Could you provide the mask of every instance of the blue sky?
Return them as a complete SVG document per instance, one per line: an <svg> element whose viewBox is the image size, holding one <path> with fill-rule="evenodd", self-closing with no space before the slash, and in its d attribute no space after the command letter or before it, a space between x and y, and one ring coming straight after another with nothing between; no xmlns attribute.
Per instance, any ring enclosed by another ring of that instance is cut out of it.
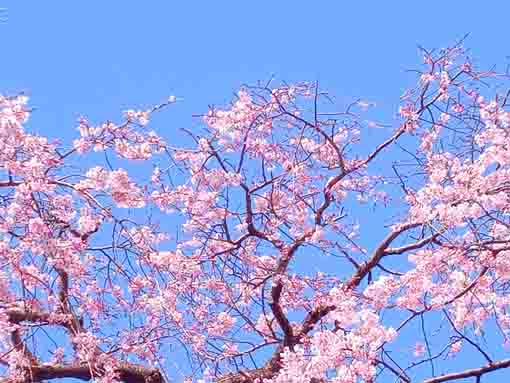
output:
<svg viewBox="0 0 510 383"><path fill-rule="evenodd" d="M38 108L32 119L32 127L41 133L66 137L73 135L76 117L83 114L96 121L117 118L126 107L148 105L159 101L172 93L184 98L185 102L165 116L164 131L191 124L191 114L205 111L208 104L225 103L240 84L268 79L273 73L280 80L316 80L340 98L366 97L388 111L386 119L390 123L402 90L412 82L412 76L403 71L419 64L416 46L443 47L468 32L472 33L468 43L476 57L488 65L503 62L510 53L504 31L510 6L507 2L494 2L492 6L480 6L478 2L436 1L419 2L413 1L253 1L93 1L2 1L0 7L7 8L8 21L0 25L3 53L0 62L0 90L11 93L23 90L30 93L32 105Z"/></svg>
<svg viewBox="0 0 510 383"><path fill-rule="evenodd" d="M31 97L31 105L36 108L30 123L30 129L41 134L68 140L75 136L76 118L83 114L96 123L106 119L118 119L122 110L150 105L175 95L185 100L155 119L155 128L170 141L179 139L176 135L177 129L194 125L192 114L204 112L209 104L224 104L241 84L267 79L274 75L277 80L293 81L302 80L320 81L322 87L331 90L341 101L361 97L377 103L383 114L383 122L391 124L398 107L398 98L406 86L411 85L414 77L404 70L417 67L421 61L415 46L443 47L470 32L466 45L472 49L472 57L486 66L507 63L510 50L506 29L510 12L510 2L501 1L482 6L480 2L440 1L266 1L97 1L13 1L0 1L0 7L7 8L7 21L0 24L2 51L0 58L0 93L27 92Z"/></svg>

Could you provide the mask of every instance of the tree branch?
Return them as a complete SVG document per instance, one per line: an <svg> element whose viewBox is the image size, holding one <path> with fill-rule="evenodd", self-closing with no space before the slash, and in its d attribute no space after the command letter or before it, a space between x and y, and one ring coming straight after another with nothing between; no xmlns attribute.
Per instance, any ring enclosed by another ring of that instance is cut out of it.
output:
<svg viewBox="0 0 510 383"><path fill-rule="evenodd" d="M442 375L423 381L423 383L439 383L454 380L462 379L471 377L475 377L477 378L485 374L501 369L510 367L510 359L495 362L479 368L467 370L460 372Z"/></svg>
<svg viewBox="0 0 510 383"><path fill-rule="evenodd" d="M31 366L24 381L26 383L35 383L44 380L71 378L87 381L99 376L92 374L89 364L69 364L67 365L39 365ZM120 381L127 383L164 383L164 380L159 370L126 363L120 363L117 369ZM100 374L103 366L96 366L95 370ZM11 383L8 379L1 383Z"/></svg>

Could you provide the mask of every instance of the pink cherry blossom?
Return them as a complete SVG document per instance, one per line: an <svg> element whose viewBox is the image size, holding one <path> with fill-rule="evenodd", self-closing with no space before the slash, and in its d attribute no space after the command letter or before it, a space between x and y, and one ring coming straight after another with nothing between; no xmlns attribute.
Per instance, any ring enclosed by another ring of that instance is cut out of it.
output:
<svg viewBox="0 0 510 383"><path fill-rule="evenodd" d="M180 375L188 382L351 383L393 380L411 382L430 373L419 367L432 361L473 377L510 366L506 359L498 360L510 335L510 230L510 111L504 89L505 76L479 69L467 58L461 45L427 53L414 87L405 92L395 117L388 116L387 130L373 131L369 113L377 104L359 100L334 110L333 97L314 83L261 83L241 88L230 103L205 110L196 129L186 129L189 140L183 145L168 133L168 142L150 128L152 117L167 107L179 107L175 95L151 108L127 109L118 121L95 122L83 116L77 121L77 137L66 145L26 131L30 110L26 96L0 96L0 354L1 372L9 382L24 382L76 377L106 383L121 381L161 383ZM428 382L447 381L452 375L438 375Z"/></svg>

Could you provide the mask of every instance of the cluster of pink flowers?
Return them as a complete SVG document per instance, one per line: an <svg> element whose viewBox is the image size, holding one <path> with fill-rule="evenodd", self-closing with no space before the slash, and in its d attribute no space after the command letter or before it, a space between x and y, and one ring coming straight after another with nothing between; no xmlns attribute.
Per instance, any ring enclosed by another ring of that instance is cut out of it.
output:
<svg viewBox="0 0 510 383"><path fill-rule="evenodd" d="M86 178L75 185L75 188L82 191L90 190L99 191L108 191L111 197L115 202L118 207L125 208L131 207L138 208L145 206L145 198L142 191L135 182L131 181L127 172L123 169L119 169L112 171L108 171L100 167L94 167L86 172L85 176Z"/></svg>
<svg viewBox="0 0 510 383"><path fill-rule="evenodd" d="M145 131L144 127L148 124L152 110L142 111L136 111L130 110L125 113L126 121L119 125L112 122L107 122L96 127L91 126L87 119L83 118L80 119L78 129L80 133L80 138L76 139L73 144L76 151L81 154L85 154L92 149L97 152L112 148L118 156L128 159L137 160L146 160L152 157L153 153L159 153L165 149L165 142L153 131Z"/></svg>
<svg viewBox="0 0 510 383"><path fill-rule="evenodd" d="M427 55L417 88L405 93L394 132L378 145L371 147L361 115L373 104L358 100L343 112L319 111L330 98L315 84L243 87L229 106L211 109L204 118L201 134L190 133L191 147L171 147L147 127L152 113L177 99L144 111L126 110L123 123L106 122L93 127L86 119L79 120L79 137L68 151L42 137L25 133L23 126L29 115L25 96L0 98L0 362L8 365L10 377L26 377L34 365L42 366L52 354L51 364L79 363L97 381L111 383L119 379L123 366L130 362L141 375L148 368L165 369L166 342L187 345L191 363L207 369L198 381L212 381L237 366L260 383L307 383L315 379L335 383L373 382L381 370L403 379L432 355L462 358L462 349L474 344L467 336L479 337L491 322L497 324L503 343L510 338L510 256L510 187L510 114L505 98L476 87L480 78L491 82L492 72L477 72L458 48ZM432 325L440 318L444 339L424 344L420 337L396 339L412 323L433 316ZM114 168L110 160L82 170L90 150L116 154L115 164L157 159L146 178L127 166ZM386 214L385 236L373 244L379 217L367 211L376 205ZM390 158L389 150L397 143L410 142L410 161ZM259 360L271 354L263 370L245 366L247 360ZM382 362L384 355L401 355L403 349L413 357Z"/></svg>

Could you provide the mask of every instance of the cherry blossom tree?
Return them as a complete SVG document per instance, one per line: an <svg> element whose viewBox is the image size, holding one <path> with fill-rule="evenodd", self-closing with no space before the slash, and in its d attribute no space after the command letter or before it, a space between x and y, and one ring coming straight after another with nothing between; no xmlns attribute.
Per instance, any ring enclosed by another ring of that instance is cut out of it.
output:
<svg viewBox="0 0 510 383"><path fill-rule="evenodd" d="M291 383L419 382L436 383L468 378L479 383L487 374L510 367L510 359L504 359L510 328L510 116L506 73L479 69L460 44L439 51L420 50L425 62L417 72L417 84L401 97L397 117L389 129L367 119L373 105L360 99L342 107L316 83L276 84L271 81L241 88L229 106L211 108L201 117L198 129L181 131L189 144L180 146L148 129L151 116L162 109L177 107L175 96L149 110L126 110L122 121L94 124L83 118L78 122L79 136L70 146L27 132L24 126L31 112L24 95L0 96L0 359L3 382L37 382L69 378L108 383L216 382Z"/></svg>

